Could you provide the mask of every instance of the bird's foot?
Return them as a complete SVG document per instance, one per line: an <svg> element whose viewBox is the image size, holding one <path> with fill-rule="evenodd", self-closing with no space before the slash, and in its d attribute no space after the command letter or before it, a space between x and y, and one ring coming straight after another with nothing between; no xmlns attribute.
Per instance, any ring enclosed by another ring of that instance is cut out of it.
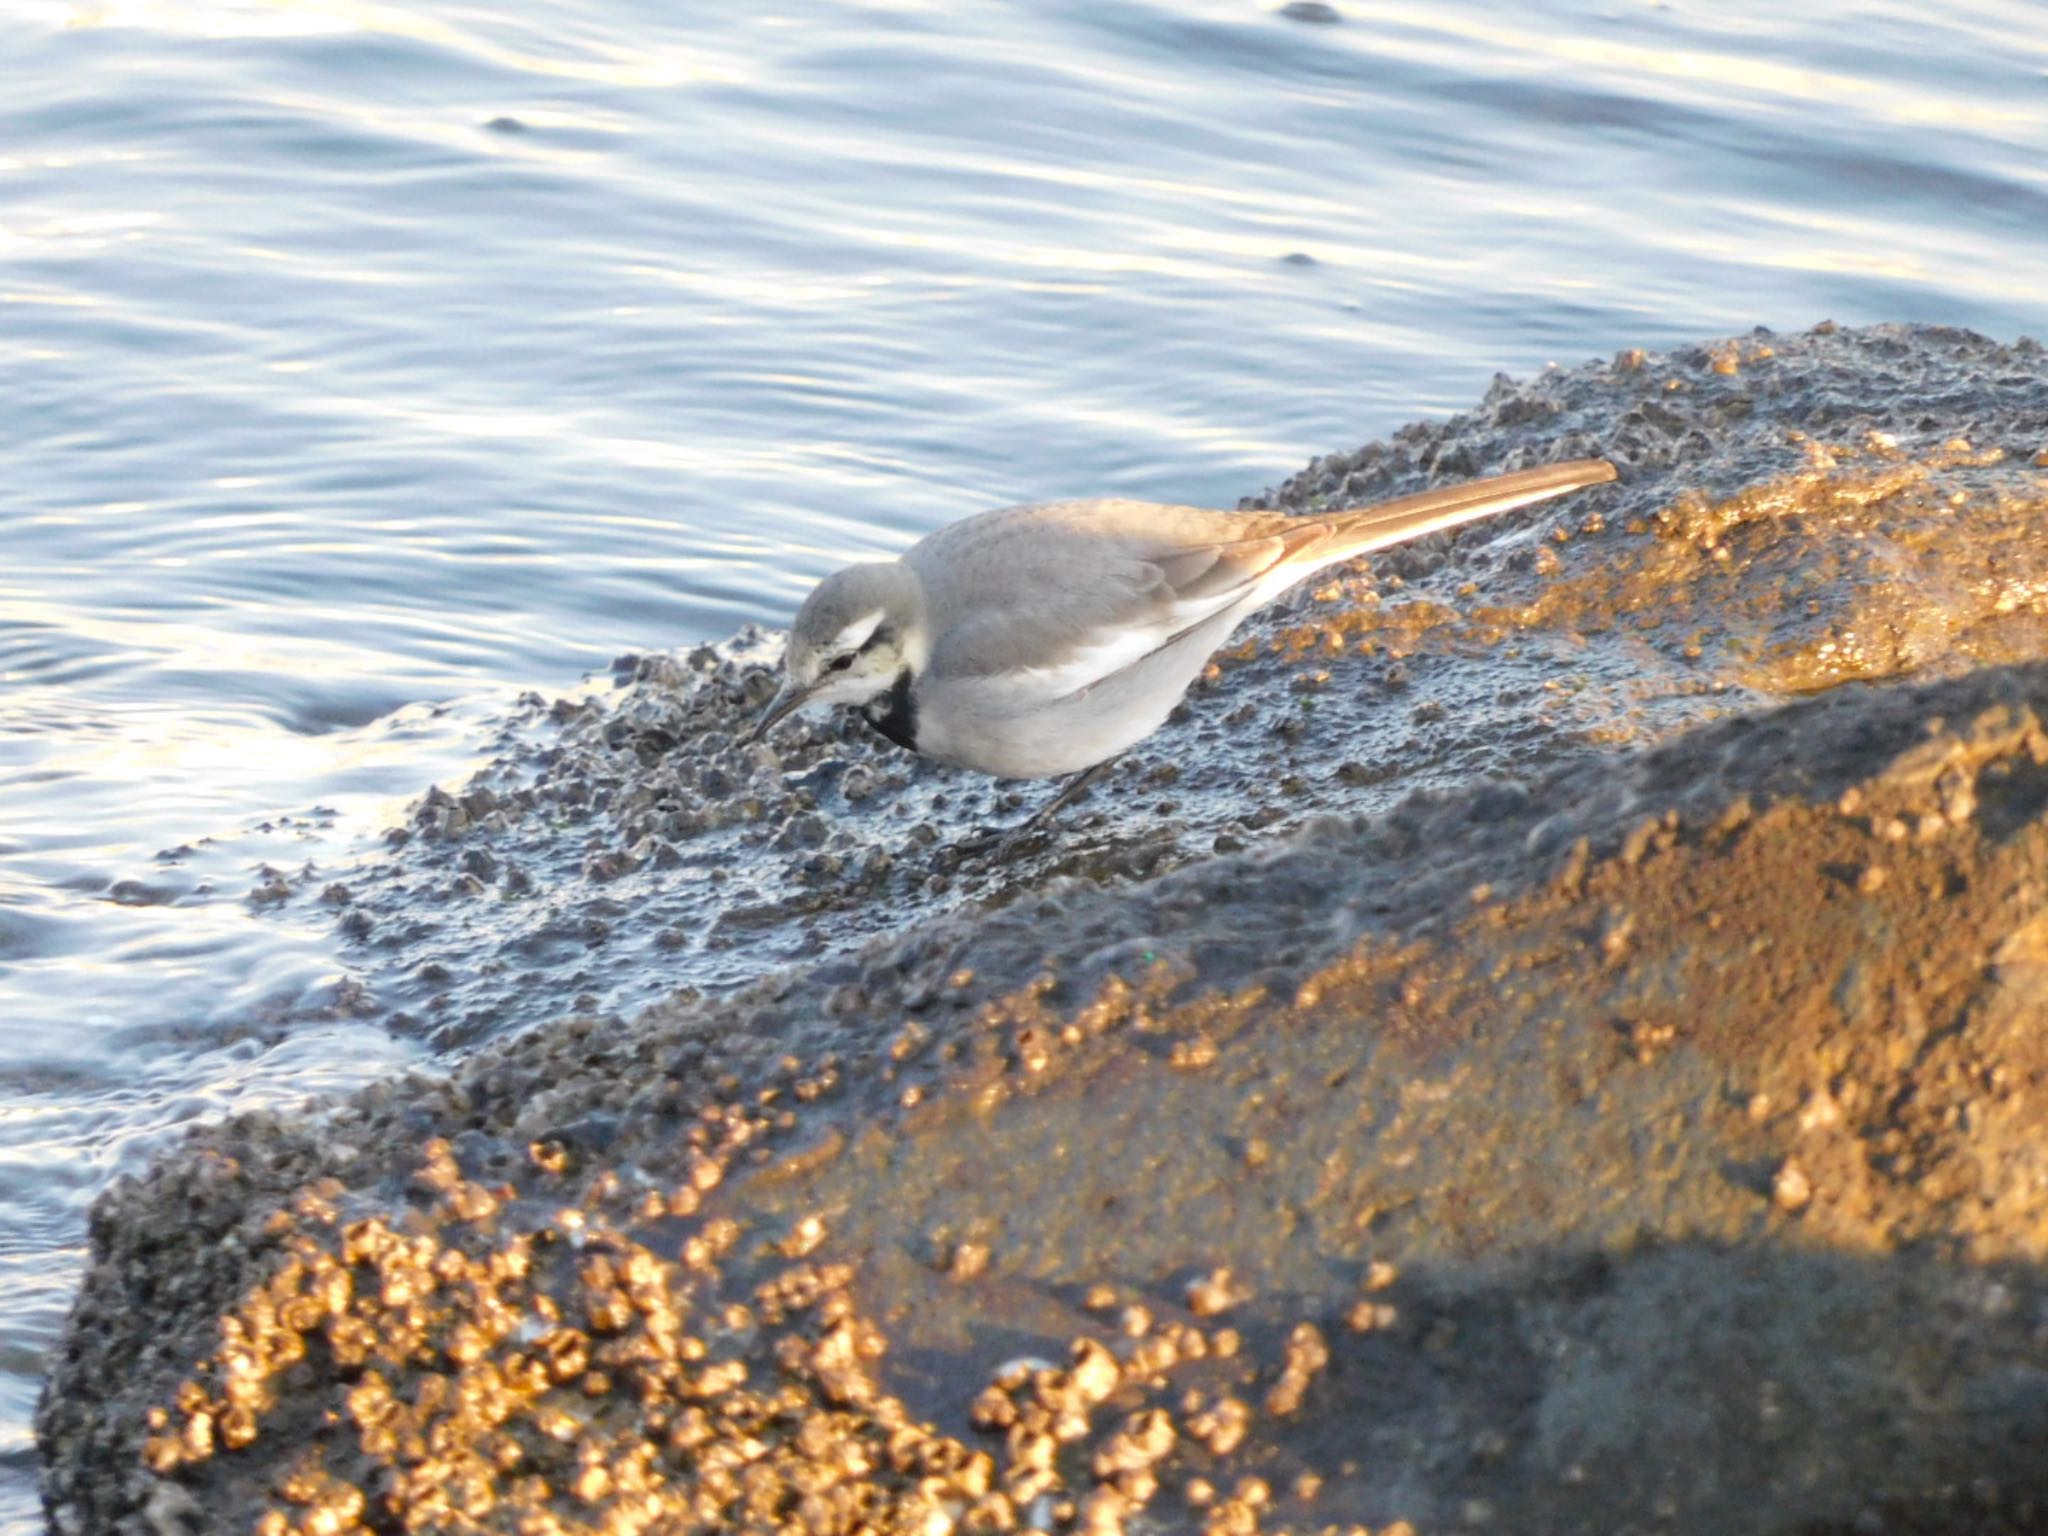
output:
<svg viewBox="0 0 2048 1536"><path fill-rule="evenodd" d="M1047 840L1055 829L1059 812L1081 796L1110 770L1116 760L1111 758L1069 777L1052 799L1026 820L1011 828L986 829L980 834L955 845L963 857L991 857L997 862L1008 862Z"/></svg>
<svg viewBox="0 0 2048 1536"><path fill-rule="evenodd" d="M1047 840L1047 828L1037 816L1015 826L988 828L960 840L953 845L955 852L965 859L985 859L993 863L1007 863L1043 845Z"/></svg>

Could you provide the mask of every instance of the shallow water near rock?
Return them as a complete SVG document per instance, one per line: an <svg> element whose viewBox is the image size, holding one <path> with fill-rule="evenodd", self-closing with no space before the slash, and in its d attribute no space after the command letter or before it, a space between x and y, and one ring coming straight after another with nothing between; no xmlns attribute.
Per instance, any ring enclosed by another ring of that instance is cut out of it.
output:
<svg viewBox="0 0 2048 1536"><path fill-rule="evenodd" d="M2010 337L2039 324L2043 57L2024 7L1867 8L1851 41L1832 18L1555 6L1519 30L1473 8L1038 6L968 18L885 4L670 20L625 7L528 8L0 0L12 42L0 64L0 378L8 398L0 527L0 1286L0 1531L34 1530L26 1412L75 1269L90 1195L188 1119L339 1088L575 1005L624 1012L680 983L721 989L792 955L847 948L900 918L1019 893L943 857L956 827L1021 814L1002 791L876 758L877 789L845 776L870 759L831 733L783 740L811 804L688 839L758 859L732 895L661 851L660 807L565 806L530 864L531 903L461 895L474 840L422 839L324 903L423 790L507 757L499 789L547 767L517 754L569 749L556 789L651 745L686 691L688 646L780 619L816 574L1001 500L1102 491L1229 504L1326 453L1478 400L1490 374L1776 325L1936 316ZM1500 737L1496 701L1541 689L1560 728L1623 742L1720 707L1711 696L1670 703L1662 659L1579 648L1567 622L1514 658L1487 637L1503 621L1449 585L1363 661L1380 733L1310 786L1252 782L1203 734L1310 728L1334 715L1311 681L1226 729L1225 691L1295 687L1304 669L1250 657L1228 663L1178 740L1188 760L1135 763L1026 874L1124 879L1471 771L1514 771L1552 736ZM890 854L846 901L846 828ZM602 715L547 718L590 670ZM1721 681L1754 692L1798 683L1729 664ZM674 647L681 658L612 677L613 657ZM1419 774L1409 738L1456 747Z"/></svg>

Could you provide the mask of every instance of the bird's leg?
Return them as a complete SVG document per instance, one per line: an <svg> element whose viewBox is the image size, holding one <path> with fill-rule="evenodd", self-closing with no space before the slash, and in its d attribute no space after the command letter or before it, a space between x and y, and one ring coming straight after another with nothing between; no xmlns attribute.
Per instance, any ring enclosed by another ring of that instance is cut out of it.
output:
<svg viewBox="0 0 2048 1536"><path fill-rule="evenodd" d="M1016 829L1017 835L1039 830L1050 824L1059 811L1071 803L1111 769L1119 759L1113 756L1070 776L1050 801Z"/></svg>
<svg viewBox="0 0 2048 1536"><path fill-rule="evenodd" d="M958 845L960 852L970 856L990 854L1003 858L1020 850L1022 844L1032 835L1048 826L1060 810L1070 804L1091 785L1111 768L1117 759L1110 758L1070 776L1050 801L1023 822L1006 830L989 831L965 840Z"/></svg>

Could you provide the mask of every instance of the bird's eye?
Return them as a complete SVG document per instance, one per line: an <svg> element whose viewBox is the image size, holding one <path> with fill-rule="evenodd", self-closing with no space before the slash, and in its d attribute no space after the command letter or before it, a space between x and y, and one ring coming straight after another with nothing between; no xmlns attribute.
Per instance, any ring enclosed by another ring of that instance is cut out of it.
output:
<svg viewBox="0 0 2048 1536"><path fill-rule="evenodd" d="M855 659L855 653L847 653L835 657L828 665L828 671L843 671L851 667Z"/></svg>

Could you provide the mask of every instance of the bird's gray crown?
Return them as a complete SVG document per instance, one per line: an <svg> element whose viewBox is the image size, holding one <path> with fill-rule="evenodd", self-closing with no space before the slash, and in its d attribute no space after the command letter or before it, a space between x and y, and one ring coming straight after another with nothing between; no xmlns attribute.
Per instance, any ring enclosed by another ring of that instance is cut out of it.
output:
<svg viewBox="0 0 2048 1536"><path fill-rule="evenodd" d="M820 659L860 646L880 628L892 629L901 637L922 630L924 619L922 589L916 574L898 561L861 563L843 569L822 580L800 607L792 626L788 649L792 675L811 676Z"/></svg>

